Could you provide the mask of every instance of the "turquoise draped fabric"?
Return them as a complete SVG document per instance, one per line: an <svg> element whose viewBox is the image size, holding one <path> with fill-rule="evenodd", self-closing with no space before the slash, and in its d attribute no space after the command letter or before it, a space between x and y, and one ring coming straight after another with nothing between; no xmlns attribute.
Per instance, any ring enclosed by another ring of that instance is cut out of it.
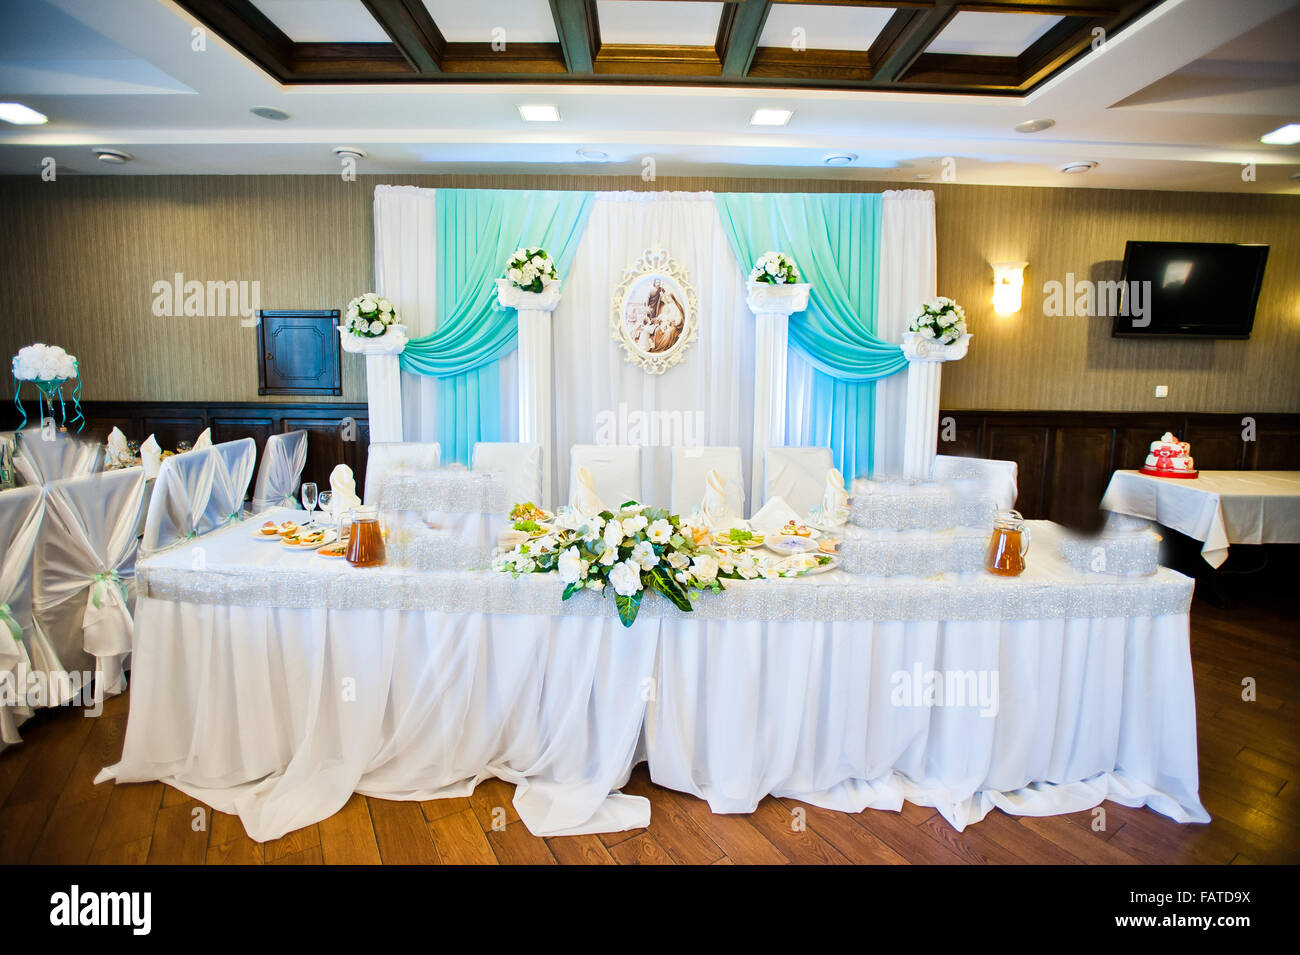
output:
<svg viewBox="0 0 1300 955"><path fill-rule="evenodd" d="M733 251L746 275L761 253L777 249L792 257L811 289L809 309L790 321L790 346L815 367L812 414L814 435L831 446L837 465L848 478L871 473L874 453L874 382L908 367L900 346L875 337L881 207L882 197L876 194L716 194L715 199Z"/></svg>
<svg viewBox="0 0 1300 955"><path fill-rule="evenodd" d="M543 247L551 254L561 279L566 275L591 206L592 192L489 190L439 190L437 198L437 329L431 334L410 340L399 360L404 372L438 377L439 435L443 459L466 463L475 442L500 440L500 359L517 345L517 313L498 305L495 280L502 276L508 256L519 246Z"/></svg>

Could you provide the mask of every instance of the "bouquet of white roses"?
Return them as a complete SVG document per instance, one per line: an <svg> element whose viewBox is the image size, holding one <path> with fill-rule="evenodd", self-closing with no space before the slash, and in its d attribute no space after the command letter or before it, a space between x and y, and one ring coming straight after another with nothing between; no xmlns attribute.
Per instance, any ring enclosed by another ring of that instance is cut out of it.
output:
<svg viewBox="0 0 1300 955"><path fill-rule="evenodd" d="M397 313L391 302L373 292L367 292L349 301L344 320L344 327L352 334L358 337L378 337L384 335L390 326L398 323Z"/></svg>
<svg viewBox="0 0 1300 955"><path fill-rule="evenodd" d="M782 252L774 251L768 251L758 258L749 276L749 281L773 284L791 284L800 282L800 275L797 268L792 260Z"/></svg>
<svg viewBox="0 0 1300 955"><path fill-rule="evenodd" d="M917 314L910 322L909 331L920 334L924 337L945 345L954 343L967 333L964 309L952 299L941 296L922 303Z"/></svg>
<svg viewBox="0 0 1300 955"><path fill-rule="evenodd" d="M558 278L554 262L543 248L518 248L507 263L505 276L514 286L522 290L537 293L557 282Z"/></svg>
<svg viewBox="0 0 1300 955"><path fill-rule="evenodd" d="M570 512L558 514L550 524L522 521L516 529L533 533L534 537L495 557L493 569L514 574L557 571L565 586L561 599L567 600L585 589L602 592L612 587L621 622L628 627L635 621L645 591L656 590L683 611L692 611L691 599L703 591L721 592L723 579L751 579L761 575L756 560L709 546L708 528L696 527L667 511L628 502L616 511L608 510L587 517Z"/></svg>
<svg viewBox="0 0 1300 955"><path fill-rule="evenodd" d="M21 348L12 361L13 376L19 381L28 381L36 384L47 393L65 380L77 377L77 359L58 346L38 343Z"/></svg>

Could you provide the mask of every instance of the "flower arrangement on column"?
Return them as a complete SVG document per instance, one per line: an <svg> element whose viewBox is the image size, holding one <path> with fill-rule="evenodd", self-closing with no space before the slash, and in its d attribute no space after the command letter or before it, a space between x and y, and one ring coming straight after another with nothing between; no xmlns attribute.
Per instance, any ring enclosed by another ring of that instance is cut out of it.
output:
<svg viewBox="0 0 1300 955"><path fill-rule="evenodd" d="M392 326L399 324L397 313L390 301L374 292L366 292L350 301L345 314L343 327L354 336L361 338L376 338L387 334Z"/></svg>
<svg viewBox="0 0 1300 955"><path fill-rule="evenodd" d="M68 354L61 346L36 343L22 348L12 360L12 373L15 380L14 402L22 418L21 428L26 426L27 418L20 399L22 382L30 382L37 387L42 397L42 417L48 412L48 417L54 418L54 398L58 396L61 414L65 427L67 422L64 407L63 386L70 380L75 380L75 387L70 398L75 412L74 422L78 422L78 432L84 427L84 417L81 412L79 401L81 386L77 357Z"/></svg>
<svg viewBox="0 0 1300 955"><path fill-rule="evenodd" d="M792 259L782 252L776 251L768 251L758 258L749 275L748 281L777 285L794 284L801 281L800 273Z"/></svg>
<svg viewBox="0 0 1300 955"><path fill-rule="evenodd" d="M554 284L558 279L555 263L544 248L521 247L513 253L506 265L505 278L516 288L530 292L539 293Z"/></svg>
<svg viewBox="0 0 1300 955"><path fill-rule="evenodd" d="M909 331L942 345L954 344L967 333L964 309L952 299L942 296L923 302L909 325Z"/></svg>

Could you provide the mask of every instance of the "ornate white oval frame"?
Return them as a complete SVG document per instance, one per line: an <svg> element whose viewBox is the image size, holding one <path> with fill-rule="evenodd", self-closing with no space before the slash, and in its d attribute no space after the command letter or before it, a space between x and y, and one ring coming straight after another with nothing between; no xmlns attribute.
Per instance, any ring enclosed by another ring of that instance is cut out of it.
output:
<svg viewBox="0 0 1300 955"><path fill-rule="evenodd" d="M626 361L638 365L650 374L661 374L682 361L686 350L698 337L698 296L684 269L663 249L646 249L634 264L626 270L619 285L614 290L611 307L611 326L613 339L620 344L626 353ZM646 279L660 278L682 292L684 318L682 330L671 347L659 353L644 350L629 336L624 319L630 297Z"/></svg>

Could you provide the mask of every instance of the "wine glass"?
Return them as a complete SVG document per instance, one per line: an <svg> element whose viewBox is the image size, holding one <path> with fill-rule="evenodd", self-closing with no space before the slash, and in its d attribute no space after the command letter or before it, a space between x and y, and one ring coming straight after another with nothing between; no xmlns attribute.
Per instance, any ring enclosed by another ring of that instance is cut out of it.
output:
<svg viewBox="0 0 1300 955"><path fill-rule="evenodd" d="M333 496L330 490L319 491L318 498L318 504L322 510L323 518L332 528L336 525L336 516L332 513L331 506Z"/></svg>
<svg viewBox="0 0 1300 955"><path fill-rule="evenodd" d="M308 525L312 522L313 512L316 506L318 498L318 492L317 485L313 482L304 482L301 487L301 498L303 505L307 512L308 519L307 521Z"/></svg>

